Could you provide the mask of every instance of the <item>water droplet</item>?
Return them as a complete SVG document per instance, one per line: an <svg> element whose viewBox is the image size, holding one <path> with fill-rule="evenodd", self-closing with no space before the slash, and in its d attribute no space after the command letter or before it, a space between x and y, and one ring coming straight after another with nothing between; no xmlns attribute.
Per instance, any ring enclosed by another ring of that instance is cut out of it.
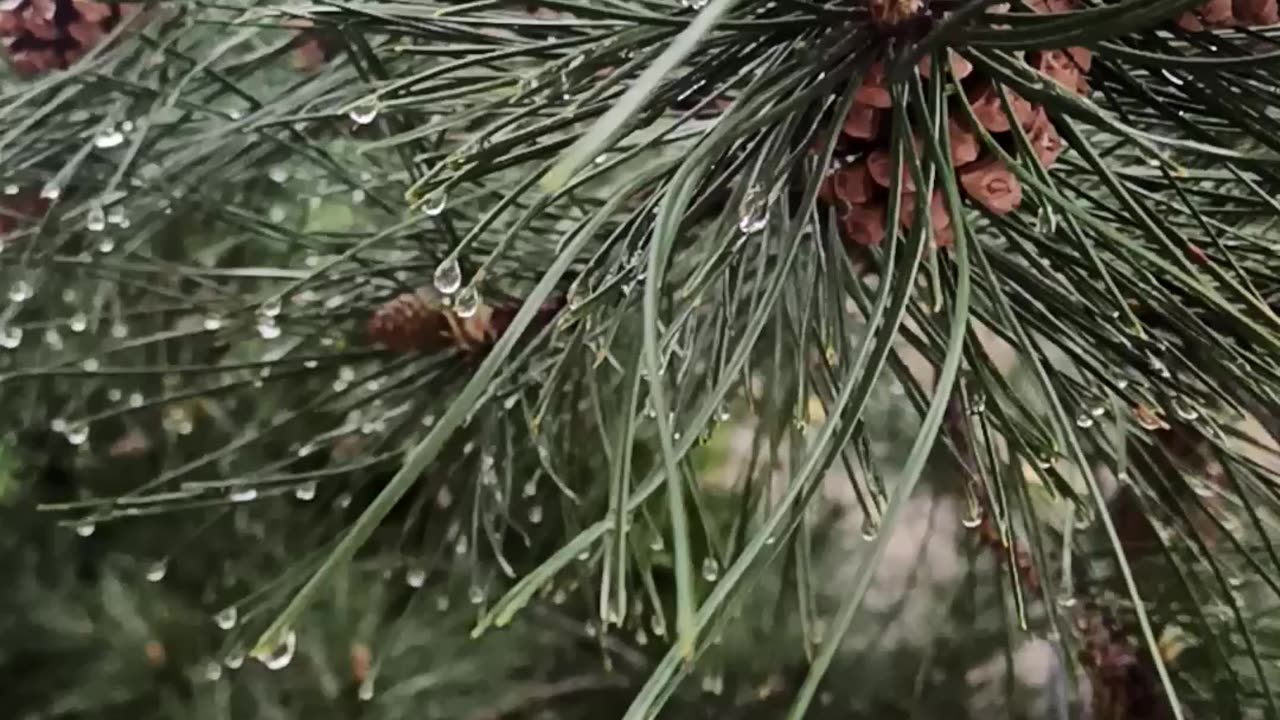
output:
<svg viewBox="0 0 1280 720"><path fill-rule="evenodd" d="M223 326L223 318L219 314L210 312L205 315L202 322L204 329L208 331L215 331L219 329Z"/></svg>
<svg viewBox="0 0 1280 720"><path fill-rule="evenodd" d="M257 331L262 338L268 340L279 338L282 334L282 330L273 317L265 316L260 316L257 325Z"/></svg>
<svg viewBox="0 0 1280 720"><path fill-rule="evenodd" d="M358 700L366 702L372 700L375 694L374 678L371 676L365 678L360 684L357 691Z"/></svg>
<svg viewBox="0 0 1280 720"><path fill-rule="evenodd" d="M254 653L254 658L271 670L279 670L289 665L295 655L297 638L296 633L292 630L286 630L278 644L268 650Z"/></svg>
<svg viewBox="0 0 1280 720"><path fill-rule="evenodd" d="M235 605L227 607L215 614L213 618L216 625L219 629L226 631L233 629L236 625L238 621L238 611Z"/></svg>
<svg viewBox="0 0 1280 720"><path fill-rule="evenodd" d="M288 169L281 165L273 165L268 172L268 177L274 182L284 184L289 178L289 173Z"/></svg>
<svg viewBox="0 0 1280 720"><path fill-rule="evenodd" d="M86 229L92 232L99 232L105 229L106 225L106 214L102 206L94 205L87 211L86 218Z"/></svg>
<svg viewBox="0 0 1280 720"><path fill-rule="evenodd" d="M377 117L380 111L380 105L376 99L369 99L354 106L349 110L348 115L352 122L359 126L367 125L373 122Z"/></svg>
<svg viewBox="0 0 1280 720"><path fill-rule="evenodd" d="M1200 417L1200 411L1189 401L1185 398L1181 397L1174 397L1171 403L1173 409L1179 418L1186 421L1193 421Z"/></svg>
<svg viewBox="0 0 1280 720"><path fill-rule="evenodd" d="M0 347L7 349L16 349L21 343L24 332L22 328L16 326L0 325Z"/></svg>
<svg viewBox="0 0 1280 720"><path fill-rule="evenodd" d="M162 581L167 573L167 560L160 560L151 564L147 569L145 573L146 580L153 583Z"/></svg>
<svg viewBox="0 0 1280 720"><path fill-rule="evenodd" d="M752 185L746 192L739 206L739 230L745 234L753 234L759 232L765 228L768 222L768 198L763 189L756 185Z"/></svg>
<svg viewBox="0 0 1280 720"><path fill-rule="evenodd" d="M707 582L714 582L718 579L720 569L719 564L714 557L709 556L704 559L701 569L702 575Z"/></svg>
<svg viewBox="0 0 1280 720"><path fill-rule="evenodd" d="M861 535L864 540L870 541L875 539L878 533L879 527L879 523L868 514L863 519L861 531Z"/></svg>
<svg viewBox="0 0 1280 720"><path fill-rule="evenodd" d="M79 523L75 526L75 533L81 537L88 537L94 534L96 527L96 523L90 520L86 520Z"/></svg>
<svg viewBox="0 0 1280 720"><path fill-rule="evenodd" d="M126 338L129 334L129 329L127 324L122 321L115 321L112 325L109 331L112 337L118 339Z"/></svg>
<svg viewBox="0 0 1280 720"><path fill-rule="evenodd" d="M414 566L407 569L405 573L405 582L409 587L416 588L421 588L425 583L427 573L424 568L418 566Z"/></svg>
<svg viewBox="0 0 1280 720"><path fill-rule="evenodd" d="M82 369L90 373L97 372L100 368L101 364L98 358L91 357L85 359L81 364Z"/></svg>
<svg viewBox="0 0 1280 720"><path fill-rule="evenodd" d="M224 663L227 668L234 670L238 669L243 665L246 655L243 649L236 648L230 651L224 658Z"/></svg>
<svg viewBox="0 0 1280 720"><path fill-rule="evenodd" d="M967 529L976 529L982 524L983 518L982 508L976 507L969 510L961 521L962 526Z"/></svg>
<svg viewBox="0 0 1280 720"><path fill-rule="evenodd" d="M116 245L115 239L109 235L104 235L98 239L95 247L98 252L102 254L107 254L112 252Z"/></svg>
<svg viewBox="0 0 1280 720"><path fill-rule="evenodd" d="M203 673L206 680L213 682L219 680L222 675L222 667L220 663L211 660L206 665Z"/></svg>
<svg viewBox="0 0 1280 720"><path fill-rule="evenodd" d="M96 148L103 149L108 149L116 147L122 144L125 140L125 136L119 129L114 126L107 126L98 130L93 139L93 143Z"/></svg>
<svg viewBox="0 0 1280 720"><path fill-rule="evenodd" d="M110 402L119 402L123 397L123 392L120 388L114 387L107 390L107 396Z"/></svg>
<svg viewBox="0 0 1280 720"><path fill-rule="evenodd" d="M67 425L64 431L64 434L67 440L71 445L78 446L83 445L87 440L89 436L89 425L84 422L76 422Z"/></svg>
<svg viewBox="0 0 1280 720"><path fill-rule="evenodd" d="M540 524L543 518L543 510L541 505L534 504L528 509L528 518L529 522L535 525Z"/></svg>
<svg viewBox="0 0 1280 720"><path fill-rule="evenodd" d="M455 554L460 556L467 554L469 547L469 541L467 535L460 535L455 543L454 550Z"/></svg>
<svg viewBox="0 0 1280 720"><path fill-rule="evenodd" d="M472 584L468 591L468 597L470 602L475 605L483 603L487 594L485 587L478 584Z"/></svg>
<svg viewBox="0 0 1280 720"><path fill-rule="evenodd" d="M454 311L458 317L467 318L473 316L478 310L480 303L480 296L474 285L469 285L457 294L454 304Z"/></svg>
<svg viewBox="0 0 1280 720"><path fill-rule="evenodd" d="M1077 598L1069 592L1065 592L1057 598L1057 605L1065 610L1073 607L1077 604Z"/></svg>
<svg viewBox="0 0 1280 720"><path fill-rule="evenodd" d="M70 317L67 321L68 328L74 333L80 333L86 330L88 326L88 319L84 312L77 312Z"/></svg>
<svg viewBox="0 0 1280 720"><path fill-rule="evenodd" d="M440 215L446 207L448 198L447 193L443 188L435 190L428 195L422 207L422 211L428 216L434 217Z"/></svg>
<svg viewBox="0 0 1280 720"><path fill-rule="evenodd" d="M20 192L20 187L16 184L11 183L6 185L5 184L3 191L5 195L11 196L16 195Z"/></svg>
<svg viewBox="0 0 1280 720"><path fill-rule="evenodd" d="M40 193L41 199L49 200L51 201L56 200L61 196L62 190L61 186L54 181L51 180L42 187Z"/></svg>
<svg viewBox="0 0 1280 720"><path fill-rule="evenodd" d="M294 488L294 495L298 500L309 501L315 498L317 490L317 482L313 480L302 483Z"/></svg>
<svg viewBox="0 0 1280 720"><path fill-rule="evenodd" d="M10 287L8 293L8 298L11 302L18 303L24 302L32 297L34 293L33 287L29 282L20 279L14 282Z"/></svg>
<svg viewBox="0 0 1280 720"><path fill-rule="evenodd" d="M259 493L257 489L252 487L247 487L234 490L228 493L228 499L232 502L240 503L241 502L248 502L257 499Z"/></svg>
<svg viewBox="0 0 1280 720"><path fill-rule="evenodd" d="M714 695L720 695L723 690L723 675L717 672L705 674L702 678L701 683L701 689L706 693ZM705 2L705 0L689 0L689 7L694 7L693 2Z"/></svg>
<svg viewBox="0 0 1280 720"><path fill-rule="evenodd" d="M462 279L460 266L455 258L450 258L436 269L433 279L433 284L438 291L447 295L452 294L460 288Z"/></svg>
<svg viewBox="0 0 1280 720"><path fill-rule="evenodd" d="M131 392L128 398L128 403L130 407L136 408L142 406L144 402L144 395L140 392Z"/></svg>
<svg viewBox="0 0 1280 720"><path fill-rule="evenodd" d="M1095 423L1095 418L1090 412L1082 412L1077 416L1075 421L1077 426L1080 428L1085 429L1092 427Z"/></svg>

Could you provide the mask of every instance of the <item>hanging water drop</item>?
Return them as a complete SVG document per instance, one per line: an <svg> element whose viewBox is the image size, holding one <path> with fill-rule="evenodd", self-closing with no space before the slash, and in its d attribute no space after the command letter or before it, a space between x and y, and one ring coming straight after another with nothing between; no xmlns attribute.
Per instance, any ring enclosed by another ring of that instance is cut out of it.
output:
<svg viewBox="0 0 1280 720"><path fill-rule="evenodd" d="M458 261L451 257L439 266L434 273L433 284L438 291L447 295L455 293L461 286L462 276Z"/></svg>
<svg viewBox="0 0 1280 720"><path fill-rule="evenodd" d="M405 584L412 588L421 588L425 583L427 574L425 569L419 566L413 566L406 569L405 574Z"/></svg>
<svg viewBox="0 0 1280 720"><path fill-rule="evenodd" d="M203 673L206 680L214 682L220 679L222 675L222 667L220 663L210 660L206 665Z"/></svg>
<svg viewBox="0 0 1280 720"><path fill-rule="evenodd" d="M103 208L98 205L93 205L88 210L86 216L86 229L92 232L99 232L105 229L106 225L106 214Z"/></svg>
<svg viewBox="0 0 1280 720"><path fill-rule="evenodd" d="M4 194L10 196L17 195L20 191L20 187L16 184L11 183L5 185L3 189Z"/></svg>
<svg viewBox="0 0 1280 720"><path fill-rule="evenodd" d="M376 99L369 99L354 106L349 110L348 115L352 122L359 126L367 125L373 122L377 117L380 111L380 105Z"/></svg>
<svg viewBox="0 0 1280 720"><path fill-rule="evenodd" d="M113 125L100 128L93 138L93 143L96 148L103 149L108 149L116 147L120 145L124 142L125 138L124 134L117 128Z"/></svg>
<svg viewBox="0 0 1280 720"><path fill-rule="evenodd" d="M32 297L35 291L29 282L20 279L14 282L10 287L7 294L9 300L14 303L20 303L24 302Z"/></svg>
<svg viewBox="0 0 1280 720"><path fill-rule="evenodd" d="M375 693L374 678L371 676L365 678L360 684L357 691L357 696L360 701L367 702L373 699Z"/></svg>
<svg viewBox="0 0 1280 720"><path fill-rule="evenodd" d="M879 527L879 523L868 514L863 519L861 531L861 535L864 540L870 541L875 539L878 533Z"/></svg>
<svg viewBox="0 0 1280 720"><path fill-rule="evenodd" d="M115 239L109 235L104 235L98 239L95 247L98 252L102 254L107 254L113 251L116 245Z"/></svg>
<svg viewBox="0 0 1280 720"><path fill-rule="evenodd" d="M477 584L470 585L468 592L468 597L470 602L474 605L478 605L484 602L487 593L484 586Z"/></svg>
<svg viewBox="0 0 1280 720"><path fill-rule="evenodd" d="M709 582L714 582L718 579L720 569L719 564L714 557L709 556L704 559L701 569L703 578Z"/></svg>
<svg viewBox="0 0 1280 720"><path fill-rule="evenodd" d="M84 312L77 312L70 317L67 321L68 328L74 333L80 333L86 330L88 326L88 319Z"/></svg>
<svg viewBox="0 0 1280 720"><path fill-rule="evenodd" d="M100 368L100 362L98 358L90 357L82 361L81 366L83 370L89 373L96 373Z"/></svg>
<svg viewBox="0 0 1280 720"><path fill-rule="evenodd" d="M54 181L51 180L42 187L40 193L40 198L43 199L52 201L56 200L61 196L62 190L61 186Z"/></svg>
<svg viewBox="0 0 1280 720"><path fill-rule="evenodd" d="M232 502L239 503L252 501L258 498L258 489L251 487L247 487L234 490L228 493L228 499Z"/></svg>
<svg viewBox="0 0 1280 720"><path fill-rule="evenodd" d="M427 216L434 217L440 215L446 207L447 203L447 192L442 188L438 188L429 194L422 206L422 210Z"/></svg>
<svg viewBox="0 0 1280 720"><path fill-rule="evenodd" d="M967 529L975 529L982 525L983 517L982 509L978 507L972 507L961 520L962 526Z"/></svg>
<svg viewBox="0 0 1280 720"><path fill-rule="evenodd" d="M457 294L454 305L454 311L459 317L466 318L472 317L478 310L480 303L480 296L474 284L472 284L463 289Z"/></svg>
<svg viewBox="0 0 1280 720"><path fill-rule="evenodd" d="M205 315L202 322L203 328L208 331L215 331L219 329L223 326L223 318L217 313L210 312Z"/></svg>
<svg viewBox="0 0 1280 720"><path fill-rule="evenodd" d="M315 498L317 490L317 482L313 480L302 483L294 489L294 495L298 500L305 501L309 501Z"/></svg>
<svg viewBox="0 0 1280 720"><path fill-rule="evenodd" d="M79 446L84 444L87 440L89 436L89 425L84 422L76 422L67 425L64 434L68 442L74 446Z"/></svg>
<svg viewBox="0 0 1280 720"><path fill-rule="evenodd" d="M1199 410L1189 401L1185 398L1181 397L1174 397L1171 403L1173 409L1179 418L1186 421L1193 421L1199 418L1200 414Z"/></svg>
<svg viewBox="0 0 1280 720"><path fill-rule="evenodd" d="M1077 604L1077 599L1073 594L1068 591L1064 591L1057 599L1058 606L1064 609L1069 609L1073 607Z"/></svg>
<svg viewBox="0 0 1280 720"><path fill-rule="evenodd" d="M16 326L0 325L0 347L7 349L16 349L21 343L24 333L22 328Z"/></svg>
<svg viewBox="0 0 1280 720"><path fill-rule="evenodd" d="M83 538L86 538L94 534L96 527L96 523L90 520L85 520L78 523L75 527L75 531L77 535Z"/></svg>
<svg viewBox="0 0 1280 720"><path fill-rule="evenodd" d="M227 607L215 614L213 618L216 625L221 630L228 631L234 628L238 621L238 611L235 605Z"/></svg>
<svg viewBox="0 0 1280 720"><path fill-rule="evenodd" d="M535 504L530 507L528 511L528 519L530 523L535 525L540 524L543 518L543 510L541 505Z"/></svg>
<svg viewBox="0 0 1280 720"><path fill-rule="evenodd" d="M282 165L273 165L268 172L268 177L274 182L281 184L285 183L289 177L289 172L287 168Z"/></svg>
<svg viewBox="0 0 1280 720"><path fill-rule="evenodd" d="M761 187L753 184L746 192L739 206L739 230L745 234L753 234L759 232L765 228L768 222L768 197Z"/></svg>
<svg viewBox="0 0 1280 720"><path fill-rule="evenodd" d="M294 630L286 630L278 644L269 649L255 652L254 658L271 670L279 670L289 665L295 655L297 638Z"/></svg>
<svg viewBox="0 0 1280 720"><path fill-rule="evenodd" d="M243 649L235 648L228 653L224 659L224 663L227 668L234 670L238 669L243 665L246 655Z"/></svg>
<svg viewBox="0 0 1280 720"><path fill-rule="evenodd" d="M122 321L116 321L111 325L109 332L112 337L116 339L122 339L127 337L129 333L128 325Z"/></svg>
<svg viewBox="0 0 1280 720"><path fill-rule="evenodd" d="M1091 427L1095 424L1095 417L1089 412L1082 412L1077 416L1075 421L1077 426L1082 429L1087 429Z"/></svg>
<svg viewBox="0 0 1280 720"><path fill-rule="evenodd" d="M273 317L267 316L260 316L257 325L257 330L261 338L268 340L279 338L282 334L282 330Z"/></svg>
<svg viewBox="0 0 1280 720"><path fill-rule="evenodd" d="M158 560L150 565L145 572L145 577L147 581L154 583L163 580L167 573L167 560Z"/></svg>

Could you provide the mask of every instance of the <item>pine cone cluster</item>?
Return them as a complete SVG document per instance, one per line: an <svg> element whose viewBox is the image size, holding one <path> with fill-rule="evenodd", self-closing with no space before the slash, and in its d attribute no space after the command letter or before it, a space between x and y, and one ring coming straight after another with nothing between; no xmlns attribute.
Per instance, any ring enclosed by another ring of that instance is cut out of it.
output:
<svg viewBox="0 0 1280 720"><path fill-rule="evenodd" d="M11 61L20 76L29 77L51 70L66 68L92 49L124 18L136 11L140 3L101 2L90 0L0 0L0 38Z"/></svg>
<svg viewBox="0 0 1280 720"><path fill-rule="evenodd" d="M1212 28L1267 26L1280 23L1280 4L1275 0L1210 0L1194 10L1186 13L1179 20L1178 25L1187 31L1199 31Z"/></svg>
<svg viewBox="0 0 1280 720"><path fill-rule="evenodd" d="M488 349L507 331L519 308L517 304L492 305L479 304L471 315L463 317L445 305L434 290L424 288L412 293L404 293L386 302L375 310L368 323L368 333L370 340L396 352L434 352L455 348L470 353L478 353ZM543 305L531 326L531 331L545 327L564 304L554 300Z"/></svg>
<svg viewBox="0 0 1280 720"><path fill-rule="evenodd" d="M888 116L892 103L882 62L871 66L846 118L837 155L845 159L830 170L821 190L821 198L837 208L846 240L861 245L877 245L884 239L891 166ZM972 65L957 53L949 54L948 70L963 86L978 122L1006 148L1016 148L1012 134L1014 121L1025 131L1037 161L1044 167L1051 166L1063 149L1062 141L1045 111L1008 89L1004 91L1013 112L1012 122L1002 105L998 85L974 73ZM952 162L965 195L995 214L1005 214L1019 207L1023 190L1016 176L995 156L984 151L975 129L969 126L964 110L953 107L947 120ZM1086 78L1091 65L1092 53L1083 47L1028 53L1027 63L1077 95L1089 92ZM951 242L950 216L937 189L928 200L928 216L937 244L945 246ZM914 180L905 168L900 183L902 198L899 221L909 228L914 219L917 196ZM1074 8L1074 0L1031 0L1027 3L1038 12L1061 12ZM909 5L873 0L871 10L890 15ZM928 57L920 65L921 74L927 77L933 66ZM913 142L918 156L922 155L920 136L915 132Z"/></svg>

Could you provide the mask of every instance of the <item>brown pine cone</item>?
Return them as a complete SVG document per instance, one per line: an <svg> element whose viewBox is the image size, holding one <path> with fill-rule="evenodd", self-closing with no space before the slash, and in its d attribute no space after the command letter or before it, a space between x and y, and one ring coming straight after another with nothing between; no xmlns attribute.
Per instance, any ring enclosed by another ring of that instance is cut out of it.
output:
<svg viewBox="0 0 1280 720"><path fill-rule="evenodd" d="M404 293L386 302L375 310L368 323L368 334L371 340L397 352L437 352L450 348L456 348L468 353L478 353L487 350L507 331L520 306L512 304L495 307L481 303L469 317L462 317L444 304L434 290L424 288L412 293ZM561 302L547 302L529 328L531 332L543 327L551 321L562 306Z"/></svg>
<svg viewBox="0 0 1280 720"><path fill-rule="evenodd" d="M66 68L92 49L120 20L136 11L139 3L100 2L89 0L0 0L0 39L10 60L20 76L29 77L51 70Z"/></svg>

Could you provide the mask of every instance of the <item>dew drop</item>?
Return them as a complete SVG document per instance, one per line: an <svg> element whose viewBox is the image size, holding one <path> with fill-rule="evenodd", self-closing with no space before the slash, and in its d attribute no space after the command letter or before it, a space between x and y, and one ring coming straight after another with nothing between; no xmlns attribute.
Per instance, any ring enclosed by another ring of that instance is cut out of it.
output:
<svg viewBox="0 0 1280 720"><path fill-rule="evenodd" d="M215 331L221 328L224 322L222 317L216 313L207 313L204 317L202 323L205 330L210 331Z"/></svg>
<svg viewBox="0 0 1280 720"><path fill-rule="evenodd" d="M1085 429L1092 427L1095 423L1095 418L1090 412L1082 412L1077 416L1075 421L1077 426L1080 428Z"/></svg>
<svg viewBox="0 0 1280 720"><path fill-rule="evenodd" d="M450 258L436 269L433 279L433 284L438 291L447 295L455 293L461 286L462 279L460 266L455 258Z"/></svg>
<svg viewBox="0 0 1280 720"><path fill-rule="evenodd" d="M270 168L268 172L268 177L274 182L281 184L285 183L289 178L289 173L288 169L281 165L275 165Z"/></svg>
<svg viewBox="0 0 1280 720"><path fill-rule="evenodd" d="M222 667L220 663L211 660L205 666L203 674L205 679L209 681L214 682L220 679L222 675Z"/></svg>
<svg viewBox="0 0 1280 720"><path fill-rule="evenodd" d="M128 403L130 407L136 408L142 406L144 402L144 395L140 392L131 392L128 398Z"/></svg>
<svg viewBox="0 0 1280 720"><path fill-rule="evenodd" d="M99 232L105 229L106 225L106 214L102 206L94 205L87 211L86 218L86 229L92 232Z"/></svg>
<svg viewBox="0 0 1280 720"><path fill-rule="evenodd" d="M293 658L296 650L297 636L293 630L288 630L284 634L280 642L270 649L254 653L254 658L271 670L280 670L289 665Z"/></svg>
<svg viewBox="0 0 1280 720"><path fill-rule="evenodd" d="M102 254L106 254L110 253L115 249L116 243L115 239L109 235L106 235L98 239L95 247L98 252Z"/></svg>
<svg viewBox="0 0 1280 720"><path fill-rule="evenodd" d="M213 618L216 625L220 630L228 631L234 628L238 621L238 613L237 609L234 605L227 607L215 614Z"/></svg>
<svg viewBox="0 0 1280 720"><path fill-rule="evenodd" d="M151 564L147 569L145 573L146 580L153 583L159 582L164 579L167 573L167 561L163 560L159 560Z"/></svg>
<svg viewBox="0 0 1280 720"><path fill-rule="evenodd" d="M10 183L5 185L3 190L4 194L10 196L17 195L20 191L19 185Z"/></svg>
<svg viewBox="0 0 1280 720"><path fill-rule="evenodd" d="M121 321L114 322L109 331L111 336L116 339L121 339L126 338L129 334L129 330L128 325Z"/></svg>
<svg viewBox="0 0 1280 720"><path fill-rule="evenodd" d="M474 285L469 285L457 294L454 304L454 311L457 316L464 318L472 317L478 310L480 303L480 296Z"/></svg>
<svg viewBox="0 0 1280 720"><path fill-rule="evenodd" d="M543 518L543 510L541 505L535 504L528 509L528 518L529 522L535 525L540 524Z"/></svg>
<svg viewBox="0 0 1280 720"><path fill-rule="evenodd" d="M879 525L877 521L873 519L869 515L863 518L861 531L861 535L864 540L870 541L875 539L878 533Z"/></svg>
<svg viewBox="0 0 1280 720"><path fill-rule="evenodd" d="M282 334L282 330L273 317L267 316L260 316L257 325L257 331L262 338L268 340L279 338Z"/></svg>
<svg viewBox="0 0 1280 720"><path fill-rule="evenodd" d="M427 216L434 217L440 215L446 207L448 198L447 193L443 188L435 190L429 194L422 206L422 210Z"/></svg>
<svg viewBox="0 0 1280 720"><path fill-rule="evenodd" d="M227 668L234 670L238 669L243 665L245 658L245 652L241 649L237 648L229 652L224 659L224 663Z"/></svg>
<svg viewBox="0 0 1280 720"><path fill-rule="evenodd" d="M64 435L69 443L74 446L79 446L84 444L87 440L89 436L89 427L87 423L83 422L76 422L67 425L64 431Z"/></svg>
<svg viewBox="0 0 1280 720"><path fill-rule="evenodd" d="M0 325L0 347L7 349L16 349L21 343L24 333L22 328L16 326Z"/></svg>
<svg viewBox="0 0 1280 720"><path fill-rule="evenodd" d="M16 280L10 287L7 294L8 298L11 302L18 303L24 302L32 297L34 293L34 289L30 283L24 280Z"/></svg>
<svg viewBox="0 0 1280 720"><path fill-rule="evenodd" d="M745 234L753 234L759 232L765 228L768 222L768 198L764 191L757 185L753 185L745 194L739 206L739 230Z"/></svg>
<svg viewBox="0 0 1280 720"><path fill-rule="evenodd" d="M350 109L348 115L352 122L359 126L367 125L373 122L377 117L380 111L380 106L376 99L372 99L360 103Z"/></svg>
<svg viewBox="0 0 1280 720"><path fill-rule="evenodd" d="M962 526L967 529L975 529L981 526L983 518L982 512L980 508L972 508L961 520Z"/></svg>
<svg viewBox="0 0 1280 720"><path fill-rule="evenodd" d="M99 359L92 357L82 360L81 366L84 371L91 373L97 372L100 368L101 365Z"/></svg>
<svg viewBox="0 0 1280 720"><path fill-rule="evenodd" d="M468 537L465 535L460 535L455 543L454 550L455 554L460 556L467 554L469 547Z"/></svg>
<svg viewBox="0 0 1280 720"><path fill-rule="evenodd" d="M98 130L93 139L93 143L96 148L103 149L108 149L116 147L124 143L125 136L119 129L114 126L107 126Z"/></svg>
<svg viewBox="0 0 1280 720"><path fill-rule="evenodd" d="M89 520L79 522L75 527L76 534L81 537L88 537L94 534L96 527L96 523Z"/></svg>
<svg viewBox="0 0 1280 720"><path fill-rule="evenodd" d="M61 196L62 190L61 186L54 181L48 181L41 189L39 198L52 201L56 200Z"/></svg>
<svg viewBox="0 0 1280 720"><path fill-rule="evenodd" d="M317 490L317 482L313 480L302 483L294 489L294 495L298 500L305 501L309 501L315 498Z"/></svg>
<svg viewBox="0 0 1280 720"><path fill-rule="evenodd" d="M468 592L468 597L470 602L475 605L483 603L487 594L484 586L477 584L470 585Z"/></svg>
<svg viewBox="0 0 1280 720"><path fill-rule="evenodd" d="M1057 603L1059 607L1066 609L1074 607L1077 603L1077 598L1072 594L1068 593L1064 593L1057 598Z"/></svg>
<svg viewBox="0 0 1280 720"><path fill-rule="evenodd" d="M365 702L371 701L375 694L374 677L366 677L360 684L357 691L358 700Z"/></svg>
<svg viewBox="0 0 1280 720"><path fill-rule="evenodd" d="M703 578L709 582L714 582L718 579L720 569L719 564L715 558L709 556L704 559L701 569Z"/></svg>
<svg viewBox="0 0 1280 720"><path fill-rule="evenodd" d="M80 333L86 330L88 326L88 319L84 312L77 312L70 317L67 321L68 328L74 333Z"/></svg>
<svg viewBox="0 0 1280 720"><path fill-rule="evenodd" d="M232 502L239 503L252 501L258 498L259 493L257 489L252 487L248 487L235 490L229 493L227 497Z"/></svg>
<svg viewBox="0 0 1280 720"><path fill-rule="evenodd" d="M416 588L421 588L425 583L427 573L423 567L415 566L407 569L405 573L405 582L409 587Z"/></svg>

